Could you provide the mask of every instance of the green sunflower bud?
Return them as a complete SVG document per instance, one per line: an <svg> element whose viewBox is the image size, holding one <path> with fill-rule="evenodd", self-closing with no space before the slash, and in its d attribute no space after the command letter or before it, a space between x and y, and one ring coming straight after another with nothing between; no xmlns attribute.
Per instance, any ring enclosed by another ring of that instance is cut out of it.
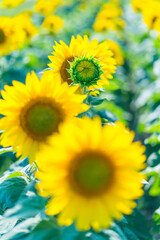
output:
<svg viewBox="0 0 160 240"><path fill-rule="evenodd" d="M86 86L88 87L92 85L96 85L98 80L102 79L101 78L101 74L104 72L100 69L103 67L99 64L99 60L92 57L91 58L85 57L79 57L74 59L74 61L70 63L69 73L71 77L71 79L75 84L79 83L81 87L85 87Z"/></svg>

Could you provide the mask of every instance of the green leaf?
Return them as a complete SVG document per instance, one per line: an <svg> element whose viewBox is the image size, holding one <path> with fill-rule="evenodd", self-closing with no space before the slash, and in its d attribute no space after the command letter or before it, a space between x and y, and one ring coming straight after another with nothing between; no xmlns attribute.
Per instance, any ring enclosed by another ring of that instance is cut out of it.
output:
<svg viewBox="0 0 160 240"><path fill-rule="evenodd" d="M128 118L130 117L128 113L127 113L120 107L116 105L114 104L116 103L109 101L103 101L103 103L101 105L97 106L97 110L106 110L110 112L115 115L117 119L125 123L126 125L126 122L127 124L126 119L130 119Z"/></svg>
<svg viewBox="0 0 160 240"><path fill-rule="evenodd" d="M17 201L27 185L27 182L23 179L25 178L19 177L12 177L14 178L10 178L4 181L0 184L0 205L2 209L3 210L7 208L10 208L14 206L14 205Z"/></svg>
<svg viewBox="0 0 160 240"><path fill-rule="evenodd" d="M145 144L153 144L151 145L155 144L153 145L158 144L160 143L160 135L156 132L154 133L149 137L146 139L145 140Z"/></svg>
<svg viewBox="0 0 160 240"><path fill-rule="evenodd" d="M45 205L47 201L47 199L45 198L43 198L38 195L34 186L35 185L35 181L32 181L26 188L22 195L20 197L16 204L13 208L7 210L5 214L6 217L16 217L20 219L22 218L26 218L33 217L37 214L40 213L44 215L45 218L44 210L45 212Z"/></svg>
<svg viewBox="0 0 160 240"><path fill-rule="evenodd" d="M160 174L156 173L154 176L154 181L152 186L149 192L150 195L153 196L159 196L160 194Z"/></svg>
<svg viewBox="0 0 160 240"><path fill-rule="evenodd" d="M2 154L7 152L11 152L12 151L12 147L8 147L6 148L1 148L0 150L0 154Z"/></svg>
<svg viewBox="0 0 160 240"><path fill-rule="evenodd" d="M106 110L99 110L101 111L97 111L97 115L98 115L103 119L108 120L110 122L114 122L118 120L116 116L111 112Z"/></svg>
<svg viewBox="0 0 160 240"><path fill-rule="evenodd" d="M29 240L36 240L34 239L41 240L47 239L52 240L61 240L61 234L60 229L57 225L55 221L48 220L44 220L40 222L34 229L30 234L28 237Z"/></svg>
<svg viewBox="0 0 160 240"><path fill-rule="evenodd" d="M153 124L148 127L147 127L146 131L149 132L156 132L160 133L160 119L159 121Z"/></svg>
<svg viewBox="0 0 160 240"><path fill-rule="evenodd" d="M150 187L151 185L149 193L151 196L156 196L160 195L160 164L156 166L151 168L152 167L147 167L145 171L147 176L152 178L149 179Z"/></svg>
<svg viewBox="0 0 160 240"><path fill-rule="evenodd" d="M122 229L118 224L114 223L112 229L119 235L122 240L127 240L127 239Z"/></svg>
<svg viewBox="0 0 160 240"><path fill-rule="evenodd" d="M6 218L2 216L0 216L0 235L4 234L8 232L12 229L14 229L12 228L16 225L17 221L17 218L11 218L13 219L9 218Z"/></svg>
<svg viewBox="0 0 160 240"><path fill-rule="evenodd" d="M114 81L111 81L108 86L107 84L105 87L107 91L110 90L116 90L120 88L120 84L115 78Z"/></svg>
<svg viewBox="0 0 160 240"><path fill-rule="evenodd" d="M96 97L89 95L87 98L87 103L90 105L101 105L99 104L103 103L104 99L102 99L98 97Z"/></svg>
<svg viewBox="0 0 160 240"><path fill-rule="evenodd" d="M125 227L123 229L125 236L126 234L127 239L132 240L139 240L139 239L129 228Z"/></svg>
<svg viewBox="0 0 160 240"><path fill-rule="evenodd" d="M158 208L153 215L152 225L153 229L152 227L152 232L155 234L160 233L160 208Z"/></svg>
<svg viewBox="0 0 160 240"><path fill-rule="evenodd" d="M160 153L156 151L156 152L151 153L147 160L147 165L151 167L155 167L155 166L159 165L160 161L159 163L160 155Z"/></svg>
<svg viewBox="0 0 160 240"><path fill-rule="evenodd" d="M14 172L9 175L5 180L6 180L10 178L17 177L23 176L21 177L25 177L27 176L22 173L23 172L16 171L18 172Z"/></svg>
<svg viewBox="0 0 160 240"><path fill-rule="evenodd" d="M30 234L31 232L37 225L41 220L40 216L35 216L34 218L30 218L19 223L10 231L2 236L1 239L2 240L30 240L34 238L30 238ZM37 240L39 240L38 237Z"/></svg>
<svg viewBox="0 0 160 240"><path fill-rule="evenodd" d="M86 236L86 232L82 231L84 232L78 232L80 231L76 230L74 224L70 225L72 226L65 227L61 227L61 240L84 240L89 239Z"/></svg>
<svg viewBox="0 0 160 240"><path fill-rule="evenodd" d="M109 229L105 230L103 230L103 235L105 238L103 239L112 240L128 240L126 239L124 233L121 237L115 230ZM123 235L123 239L122 237Z"/></svg>
<svg viewBox="0 0 160 240"><path fill-rule="evenodd" d="M128 220L128 224L127 226L139 239L144 240L150 240L152 239L149 231L149 227L147 219L141 214L139 210L135 209L132 215L130 215L126 216L127 222Z"/></svg>

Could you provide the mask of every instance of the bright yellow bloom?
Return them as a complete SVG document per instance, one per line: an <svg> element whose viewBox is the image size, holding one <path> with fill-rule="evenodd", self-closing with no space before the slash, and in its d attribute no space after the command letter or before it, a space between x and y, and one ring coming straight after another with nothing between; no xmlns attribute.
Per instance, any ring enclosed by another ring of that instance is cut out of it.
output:
<svg viewBox="0 0 160 240"><path fill-rule="evenodd" d="M3 7L13 8L18 6L27 0L2 0L2 3L1 3Z"/></svg>
<svg viewBox="0 0 160 240"><path fill-rule="evenodd" d="M56 74L56 78L61 79L62 82L66 82L69 84L73 83L71 79L71 76L69 72L71 67L71 63L75 62L78 60L80 64L77 68L78 73L81 65L81 72L80 70L81 77L85 77L84 76L87 70L87 74L94 75L95 71L95 64L97 64L102 72L99 77L96 85L92 87L98 88L104 85L109 83L107 80L113 78L112 75L115 71L115 61L112 56L112 52L109 50L108 45L103 43L99 44L97 40L95 39L89 42L89 40L87 36L82 37L78 35L76 39L72 37L69 47L62 41L59 43L55 42L54 51L52 52L53 56L49 56L50 61L52 62L48 65L54 70L52 71ZM91 62L93 63L89 63L91 57ZM99 63L95 63L96 60Z"/></svg>
<svg viewBox="0 0 160 240"><path fill-rule="evenodd" d="M5 147L12 146L13 150L17 151L17 156L23 155L21 156L23 157L29 156L31 162L35 160L35 155L42 145L47 143L49 137L56 134L59 130L60 125L68 119L72 118L82 112L86 111L89 107L81 102L86 98L86 96L75 93L77 86L69 87L66 82L62 84L58 79L54 80L54 75L49 71L45 71L40 81L34 72L27 75L25 85L17 81L13 81L13 86L5 86L1 93L3 100L0 100L0 114L4 115L4 117L0 119L0 129L4 131L1 136L1 145Z"/></svg>
<svg viewBox="0 0 160 240"><path fill-rule="evenodd" d="M102 228L106 228L110 225L114 218L120 220L123 214L131 214L133 209L137 204L133 201L143 195L142 182L144 175L140 172L145 166L144 162L146 158L143 154L145 148L138 142L132 142L134 138L134 133L125 128L123 124L118 122L114 125L106 125L102 128L100 118L90 119L85 118L83 119L78 119L76 124L69 123L61 128L60 134L50 140L50 144L46 147L38 154L37 158L38 170L35 176L41 181L36 185L40 195L51 198L48 203L46 213L50 215L58 214L58 223L61 225L71 225L75 220L77 229L82 230L87 230L92 227L98 231Z"/></svg>
<svg viewBox="0 0 160 240"><path fill-rule="evenodd" d="M146 8L144 8L142 14L143 12L143 19L146 24L147 24L150 29L153 29L158 31L159 33L160 31L160 1L150 1L152 2L148 3Z"/></svg>
<svg viewBox="0 0 160 240"><path fill-rule="evenodd" d="M104 41L107 43L105 44L109 44L109 48L113 53L113 55L116 61L116 64L120 66L124 64L124 60L122 51L119 44L112 40L111 40Z"/></svg>
<svg viewBox="0 0 160 240"><path fill-rule="evenodd" d="M52 33L56 33L55 32L60 30L63 26L63 22L62 18L58 17L60 16L53 15L49 15L51 16L47 16L44 20L42 24L42 28L47 29Z"/></svg>
<svg viewBox="0 0 160 240"><path fill-rule="evenodd" d="M36 35L39 31L33 23L32 23L30 14L27 12L25 13L24 13L17 15L13 18L13 21L15 21L15 24L18 25L22 32L23 30L24 32L27 40L28 39L29 39Z"/></svg>
<svg viewBox="0 0 160 240"><path fill-rule="evenodd" d="M24 42L25 36L24 32L22 31L21 30L18 25L14 24L13 18L5 17L0 17L0 55L6 55L13 51L13 50L17 49L22 46L23 42Z"/></svg>
<svg viewBox="0 0 160 240"><path fill-rule="evenodd" d="M113 18L121 16L123 14L122 10L119 5L120 4L117 4L113 2L110 2L103 4L101 11L98 13L98 17L103 18L103 17L108 18Z"/></svg>
<svg viewBox="0 0 160 240"><path fill-rule="evenodd" d="M61 4L61 0L37 0L35 7L35 11L39 12L43 15L45 15L43 16L49 15L54 12L57 7Z"/></svg>
<svg viewBox="0 0 160 240"><path fill-rule="evenodd" d="M102 7L102 8L98 14L95 22L93 26L94 30L99 32L102 31L106 30L110 30L114 31L119 30L125 27L125 23L121 18L122 13L123 13L119 5L120 5L119 1L111 1L107 3L105 3Z"/></svg>
<svg viewBox="0 0 160 240"><path fill-rule="evenodd" d="M131 3L135 11L138 12L142 11L145 7L146 8L148 3L153 2L153 0L132 0Z"/></svg>
<svg viewBox="0 0 160 240"><path fill-rule="evenodd" d="M108 19L102 18L104 19L96 19L98 20L94 23L93 27L95 31L99 32L103 32L105 30L117 31L125 27L125 22L121 19L120 18L114 19Z"/></svg>

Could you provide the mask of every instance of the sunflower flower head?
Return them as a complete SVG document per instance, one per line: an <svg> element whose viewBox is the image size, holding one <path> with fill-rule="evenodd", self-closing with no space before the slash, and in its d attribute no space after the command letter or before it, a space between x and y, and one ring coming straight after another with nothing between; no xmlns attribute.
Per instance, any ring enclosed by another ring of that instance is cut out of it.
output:
<svg viewBox="0 0 160 240"><path fill-rule="evenodd" d="M154 0L140 0L142 1L136 0L132 0L131 3L133 7L136 12L140 12L145 8L146 8L148 3L152 2Z"/></svg>
<svg viewBox="0 0 160 240"><path fill-rule="evenodd" d="M155 30L159 32L160 32L160 2L158 1L151 1L146 5L148 6L144 8L142 12L143 16L143 19L145 23L146 23L150 30L151 29Z"/></svg>
<svg viewBox="0 0 160 240"><path fill-rule="evenodd" d="M120 6L120 2L119 1L115 1L111 0L108 2L103 4L101 9L99 13L97 15L96 20L93 26L94 30L98 32L101 32L106 30L117 31L121 30L125 27L125 23L123 19L122 18L122 14L123 14L122 10Z"/></svg>
<svg viewBox="0 0 160 240"><path fill-rule="evenodd" d="M37 0L34 8L36 12L37 12L45 16L47 16L53 13L57 7L61 4L62 0Z"/></svg>
<svg viewBox="0 0 160 240"><path fill-rule="evenodd" d="M2 0L1 5L4 7L10 8L14 8L18 6L27 0Z"/></svg>
<svg viewBox="0 0 160 240"><path fill-rule="evenodd" d="M124 64L124 59L122 50L119 44L112 40L106 40L106 45L107 43L109 44L109 48L113 53L113 55L115 58L117 65L120 66Z"/></svg>
<svg viewBox="0 0 160 240"><path fill-rule="evenodd" d="M32 23L30 13L28 12L24 12L26 13L22 13L17 15L13 18L13 22L18 26L20 30L24 32L25 36L25 40L29 40L37 34L38 34L39 31L37 27Z"/></svg>
<svg viewBox="0 0 160 240"><path fill-rule="evenodd" d="M51 16L47 16L44 20L42 24L42 28L44 29L48 29L50 33L54 33L60 30L63 26L63 22L62 18L58 17L60 16L53 15L49 15Z"/></svg>
<svg viewBox="0 0 160 240"><path fill-rule="evenodd" d="M77 38L72 37L69 46L62 41L59 43L55 42L54 51L52 52L53 56L48 56L51 61L48 67L51 67L52 71L62 82L66 82L70 85L77 83L83 86L88 86L89 91L91 86L92 89L97 89L109 83L109 79L113 78L112 74L115 73L115 69L116 69L115 65L116 63L112 52L109 48L109 45L103 42L99 44L96 39L90 41L86 35L82 37L78 35Z"/></svg>
<svg viewBox="0 0 160 240"><path fill-rule="evenodd" d="M98 80L99 80L102 78L100 77L103 72L101 69L102 68L100 64L99 65L99 60L92 57L87 58L89 57L82 56L84 57L75 58L75 60L74 61L70 63L70 67L69 71L71 78L71 79L75 84L79 83L81 87L87 86L88 87L92 85L96 85Z"/></svg>
<svg viewBox="0 0 160 240"><path fill-rule="evenodd" d="M0 52L0 56L2 55L6 55L13 51L14 50L19 48L23 45L25 38L25 34L23 30L18 26L14 20L16 18L6 17L0 17Z"/></svg>
<svg viewBox="0 0 160 240"><path fill-rule="evenodd" d="M122 123L117 122L113 125L105 125L102 129L101 120L98 118L91 119L85 118L83 119L75 119L76 123L70 122L62 127L59 135L54 138L50 138L50 145L46 146L42 151L38 153L37 159L38 169L36 176L40 181L36 185L40 195L47 197L51 197L47 205L46 214L51 215L58 214L58 223L61 225L71 225L74 221L78 230L87 230L92 227L96 230L109 227L114 218L120 220L123 214L131 214L133 209L136 205L134 200L143 195L142 185L142 180L146 177L140 172L145 166L144 162L146 158L143 154L145 148L138 142L133 142L134 137L134 133L129 131Z"/></svg>
<svg viewBox="0 0 160 240"><path fill-rule="evenodd" d="M40 81L34 72L27 75L26 81L25 85L17 81L13 81L13 86L5 86L1 93L3 98L0 102L0 112L4 117L0 119L0 129L4 131L1 136L1 145L6 146L12 146L13 150L17 151L17 158L21 155L24 157L29 156L30 162L35 161L35 155L42 145L47 143L49 137L58 133L60 125L82 112L86 111L89 107L85 104L82 103L87 96L76 94L77 86L70 87L65 83L61 84L60 81L53 80L54 76L49 71L45 71ZM19 96L21 96L21 101L19 101Z"/></svg>

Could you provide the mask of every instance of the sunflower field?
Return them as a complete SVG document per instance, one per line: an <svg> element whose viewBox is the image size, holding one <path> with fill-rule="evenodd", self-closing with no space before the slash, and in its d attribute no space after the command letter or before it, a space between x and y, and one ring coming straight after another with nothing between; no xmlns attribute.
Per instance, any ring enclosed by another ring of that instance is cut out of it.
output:
<svg viewBox="0 0 160 240"><path fill-rule="evenodd" d="M160 0L0 0L0 240L160 240Z"/></svg>

